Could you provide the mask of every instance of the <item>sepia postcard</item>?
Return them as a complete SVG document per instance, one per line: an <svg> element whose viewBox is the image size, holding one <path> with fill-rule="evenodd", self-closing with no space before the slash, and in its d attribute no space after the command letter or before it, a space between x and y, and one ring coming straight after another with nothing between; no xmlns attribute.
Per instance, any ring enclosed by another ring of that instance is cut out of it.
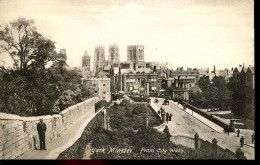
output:
<svg viewBox="0 0 260 165"><path fill-rule="evenodd" d="M254 0L248 0L107 0L0 0L0 165L2 160L165 160L255 160L255 75L254 42Z"/></svg>

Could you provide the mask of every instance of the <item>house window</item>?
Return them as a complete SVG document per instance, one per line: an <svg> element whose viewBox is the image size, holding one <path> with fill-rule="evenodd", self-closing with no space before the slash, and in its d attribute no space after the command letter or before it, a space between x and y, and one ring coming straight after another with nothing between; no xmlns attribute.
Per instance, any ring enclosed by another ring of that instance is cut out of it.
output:
<svg viewBox="0 0 260 165"><path fill-rule="evenodd" d="M105 98L106 97L102 97L103 101Z"/></svg>
<svg viewBox="0 0 260 165"><path fill-rule="evenodd" d="M152 91L156 91L156 87L152 87Z"/></svg>
<svg viewBox="0 0 260 165"><path fill-rule="evenodd" d="M103 94L106 94L106 92L103 92Z"/></svg>
<svg viewBox="0 0 260 165"><path fill-rule="evenodd" d="M96 84L93 84L94 87L96 87Z"/></svg>
<svg viewBox="0 0 260 165"><path fill-rule="evenodd" d="M103 84L103 87L106 87L106 84Z"/></svg>
<svg viewBox="0 0 260 165"><path fill-rule="evenodd" d="M135 79L128 79L127 82L135 82Z"/></svg>
<svg viewBox="0 0 260 165"><path fill-rule="evenodd" d="M192 86L190 83L190 88Z"/></svg>

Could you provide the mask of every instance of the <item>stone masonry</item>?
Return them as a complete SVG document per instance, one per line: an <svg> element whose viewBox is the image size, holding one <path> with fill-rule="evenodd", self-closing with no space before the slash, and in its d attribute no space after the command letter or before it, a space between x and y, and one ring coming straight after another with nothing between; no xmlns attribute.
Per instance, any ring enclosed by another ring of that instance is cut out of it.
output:
<svg viewBox="0 0 260 165"><path fill-rule="evenodd" d="M47 126L46 137L46 142L47 144L55 139L61 135L61 133L68 129L72 125L74 121L86 112L91 111L95 114L95 103L100 99L95 97L70 107L59 113L61 114L53 115L29 117L22 117L17 115L2 113L0 113L0 159L13 159L21 155L27 151L31 149L39 149L39 139L37 129L37 124L42 117Z"/></svg>

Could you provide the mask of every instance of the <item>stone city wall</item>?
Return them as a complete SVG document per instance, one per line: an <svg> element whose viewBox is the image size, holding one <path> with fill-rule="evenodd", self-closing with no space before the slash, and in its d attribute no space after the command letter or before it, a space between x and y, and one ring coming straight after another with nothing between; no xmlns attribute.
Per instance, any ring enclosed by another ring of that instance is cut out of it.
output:
<svg viewBox="0 0 260 165"><path fill-rule="evenodd" d="M95 113L95 103L100 99L95 97L87 100L78 104L72 106L64 110L56 115L52 115L28 117L22 117L17 115L2 113L0 113L0 159L13 159L21 155L27 151L31 149L39 149L39 139L37 129L37 124L40 118L43 118L43 120L46 124L47 128L46 135L46 144L52 141L61 135L61 133L68 129L73 123L78 118L88 111L93 111L90 115Z"/></svg>

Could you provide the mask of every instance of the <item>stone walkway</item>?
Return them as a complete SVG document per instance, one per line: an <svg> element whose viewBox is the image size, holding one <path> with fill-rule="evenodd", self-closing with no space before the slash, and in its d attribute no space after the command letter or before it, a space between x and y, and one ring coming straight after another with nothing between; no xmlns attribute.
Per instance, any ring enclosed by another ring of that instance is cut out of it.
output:
<svg viewBox="0 0 260 165"><path fill-rule="evenodd" d="M18 159L56 159L61 152L62 152L74 144L79 138L82 134L84 130L87 125L95 115L93 112L89 111L84 115L82 116L73 123L70 128L63 132L60 137L51 142L46 144L46 146L47 150L36 150L34 149L30 150L24 154L19 157L15 158Z"/></svg>
<svg viewBox="0 0 260 165"><path fill-rule="evenodd" d="M158 99L160 103L154 104L154 98L152 98L151 103L152 106L159 109L160 107L164 108L166 112L171 113L173 114L172 119L172 121L169 121L168 125L171 135L186 135L191 136L193 137L197 132L199 135L199 137L205 140L212 141L212 139L216 138L218 142L218 145L225 149L226 148L234 152L240 147L240 138L242 136L244 136L245 140L245 145L241 149L244 153L248 160L249 159L255 159L255 151L253 147L251 146L255 146L251 143L251 136L253 132L253 130L244 129L240 129L240 136L238 138L236 133L231 133L228 135L222 132L219 133L204 123L195 118L191 115L180 108L171 103L169 104L171 105L162 105L163 101L163 99Z"/></svg>

